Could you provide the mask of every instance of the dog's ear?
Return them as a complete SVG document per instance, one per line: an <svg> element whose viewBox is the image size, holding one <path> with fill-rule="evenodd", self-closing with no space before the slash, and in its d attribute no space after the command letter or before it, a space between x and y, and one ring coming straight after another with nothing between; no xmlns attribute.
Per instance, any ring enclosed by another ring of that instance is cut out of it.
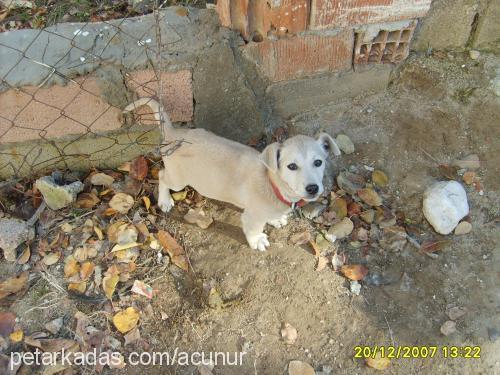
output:
<svg viewBox="0 0 500 375"><path fill-rule="evenodd" d="M280 167L280 153L281 143L275 142L266 147L262 152L260 156L261 161L265 164L267 168L273 172L276 172Z"/></svg>
<svg viewBox="0 0 500 375"><path fill-rule="evenodd" d="M322 133L317 136L317 141L328 155L329 151L333 151L333 154L337 156L341 154L340 150L334 139L329 135L326 133Z"/></svg>

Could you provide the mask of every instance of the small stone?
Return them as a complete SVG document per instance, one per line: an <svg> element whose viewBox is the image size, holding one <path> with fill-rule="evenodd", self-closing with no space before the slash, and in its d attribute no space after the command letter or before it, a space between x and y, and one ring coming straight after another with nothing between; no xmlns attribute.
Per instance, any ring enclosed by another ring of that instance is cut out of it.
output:
<svg viewBox="0 0 500 375"><path fill-rule="evenodd" d="M480 52L476 50L470 50L469 53L470 58L473 60L477 60L480 56Z"/></svg>
<svg viewBox="0 0 500 375"><path fill-rule="evenodd" d="M61 209L70 205L76 200L78 194L83 190L84 186L79 180L68 185L58 185L51 176L44 176L36 181L36 187L41 193L48 207L53 210Z"/></svg>
<svg viewBox="0 0 500 375"><path fill-rule="evenodd" d="M451 233L457 225L469 212L469 207L466 193L462 185L455 181L437 182L428 188L424 193L423 204L423 211L424 215L428 221L438 233L445 235Z"/></svg>
<svg viewBox="0 0 500 375"><path fill-rule="evenodd" d="M441 327L440 330L443 335L448 336L456 332L456 324L454 321L448 320L450 321L446 321Z"/></svg>
<svg viewBox="0 0 500 375"><path fill-rule="evenodd" d="M308 204L302 208L302 212L306 218L312 220L321 215L324 210L325 210L327 206L322 204L318 202L313 202Z"/></svg>
<svg viewBox="0 0 500 375"><path fill-rule="evenodd" d="M57 334L62 327L63 323L63 317L59 317L45 324L45 329L46 329L51 333L55 335Z"/></svg>
<svg viewBox="0 0 500 375"><path fill-rule="evenodd" d="M497 329L492 327L488 327L487 330L490 341L494 342L495 341L500 337L500 330Z"/></svg>
<svg viewBox="0 0 500 375"><path fill-rule="evenodd" d="M454 232L455 235L464 235L470 233L472 229L472 224L466 221L463 221L459 223L455 229Z"/></svg>
<svg viewBox="0 0 500 375"><path fill-rule="evenodd" d="M284 342L289 345L293 345L296 341L298 337L297 329L288 323L283 323L281 330L281 335Z"/></svg>
<svg viewBox="0 0 500 375"><path fill-rule="evenodd" d="M343 219L340 222L334 225L328 230L328 234L333 235L337 238L335 239L341 239L346 237L352 232L354 228L353 222L347 217Z"/></svg>
<svg viewBox="0 0 500 375"><path fill-rule="evenodd" d="M92 184L92 185L108 187L112 185L114 181L114 178L104 173L97 173L93 175L92 175L90 180Z"/></svg>
<svg viewBox="0 0 500 375"><path fill-rule="evenodd" d="M338 175L336 180L339 187L343 190L352 195L356 194L359 190L363 189L366 183L365 179L360 175L346 171L341 171Z"/></svg>
<svg viewBox="0 0 500 375"><path fill-rule="evenodd" d="M480 166L480 160L478 155L476 154L471 154L464 158L459 160L457 159L452 162L452 166L455 166L462 169L474 170L479 168Z"/></svg>
<svg viewBox="0 0 500 375"><path fill-rule="evenodd" d="M351 280L350 283L350 290L354 295L359 296L361 291L361 285L359 282L355 280Z"/></svg>
<svg viewBox="0 0 500 375"><path fill-rule="evenodd" d="M335 140L340 150L346 154L350 154L354 152L355 151L355 147L353 143L349 137L345 135L341 134L339 134L336 138Z"/></svg>
<svg viewBox="0 0 500 375"><path fill-rule="evenodd" d="M456 307L451 307L448 309L447 309L446 313L450 319L454 321L462 317L463 316L467 313L467 309L463 307L458 307L454 306Z"/></svg>
<svg viewBox="0 0 500 375"><path fill-rule="evenodd" d="M288 363L288 375L315 375L315 371L313 367L310 365L308 363L296 360L294 360Z"/></svg>
<svg viewBox="0 0 500 375"><path fill-rule="evenodd" d="M3 251L5 259L10 262L16 261L17 255L16 248L24 242L33 239L35 235L34 228L30 227L25 221L13 218L2 218L0 221L0 247Z"/></svg>

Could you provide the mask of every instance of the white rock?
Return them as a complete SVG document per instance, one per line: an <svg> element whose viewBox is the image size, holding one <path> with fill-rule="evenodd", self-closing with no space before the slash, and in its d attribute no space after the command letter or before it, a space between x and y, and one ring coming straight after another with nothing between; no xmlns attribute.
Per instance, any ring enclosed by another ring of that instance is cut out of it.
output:
<svg viewBox="0 0 500 375"><path fill-rule="evenodd" d="M355 295L360 295L361 289L361 285L358 281L354 280L355 281L350 281L350 291Z"/></svg>
<svg viewBox="0 0 500 375"><path fill-rule="evenodd" d="M440 330L443 335L447 336L452 334L456 332L456 324L454 321L448 320L450 321L446 321L441 327Z"/></svg>
<svg viewBox="0 0 500 375"><path fill-rule="evenodd" d="M315 371L314 368L310 365L308 363L296 360L294 360L288 363L288 374L291 375L315 375Z"/></svg>
<svg viewBox="0 0 500 375"><path fill-rule="evenodd" d="M350 154L354 152L355 151L355 147L353 143L349 137L345 135L341 134L339 134L336 138L335 140L340 150L346 154Z"/></svg>
<svg viewBox="0 0 500 375"><path fill-rule="evenodd" d="M428 221L438 233L445 235L451 233L463 217L469 214L469 207L465 190L460 183L453 181L437 182L431 186L424 192L423 205L423 211L424 215Z"/></svg>
<svg viewBox="0 0 500 375"><path fill-rule="evenodd" d="M455 229L454 232L455 235L464 235L470 233L472 229L472 224L466 221L463 221L459 223Z"/></svg>
<svg viewBox="0 0 500 375"><path fill-rule="evenodd" d="M476 50L470 50L469 53L470 58L473 60L477 60L480 56L480 52Z"/></svg>
<svg viewBox="0 0 500 375"><path fill-rule="evenodd" d="M331 235L335 236L336 239L341 239L348 236L352 231L354 229L354 225L352 221L348 218L346 217L340 222L334 225L328 230L328 234Z"/></svg>
<svg viewBox="0 0 500 375"><path fill-rule="evenodd" d="M58 185L51 176L44 176L36 181L36 187L41 193L48 207L53 210L57 210L66 207L75 201L78 193L82 191L84 187L82 183L79 180L68 185Z"/></svg>
<svg viewBox="0 0 500 375"><path fill-rule="evenodd" d="M30 227L25 221L13 218L8 219L4 218L0 220L0 249L3 249L4 256L7 261L13 262L17 259L16 249L19 245L26 241L33 239L35 234L34 228Z"/></svg>

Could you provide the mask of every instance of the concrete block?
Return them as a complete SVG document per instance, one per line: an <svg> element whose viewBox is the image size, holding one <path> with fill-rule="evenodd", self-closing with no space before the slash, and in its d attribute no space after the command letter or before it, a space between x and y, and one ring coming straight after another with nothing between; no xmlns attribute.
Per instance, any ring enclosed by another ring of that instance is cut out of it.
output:
<svg viewBox="0 0 500 375"><path fill-rule="evenodd" d="M312 110L316 107L330 103L355 97L361 94L379 92L386 89L389 83L392 69L391 65L375 65L362 67L355 72L346 72L339 75L324 75L312 78L285 82L280 82L270 86L267 94L270 100L274 105L274 110L277 115L286 119L303 112Z"/></svg>
<svg viewBox="0 0 500 375"><path fill-rule="evenodd" d="M335 72L350 69L352 62L352 54L354 42L354 33L350 30L344 30L332 35L301 35L275 40L266 40L261 43L250 43L243 47L243 54L257 65L261 72L273 82L302 78L325 72Z"/></svg>
<svg viewBox="0 0 500 375"><path fill-rule="evenodd" d="M470 37L473 22L478 8L477 0L434 0L428 15L421 20L420 25L415 32L414 41L412 48L416 50L425 52L430 48L438 50L465 47Z"/></svg>
<svg viewBox="0 0 500 375"><path fill-rule="evenodd" d="M431 5L431 0L339 0L335 1L327 0L312 0L311 5L311 14L310 29L325 29L343 27L351 27L356 25L391 22L422 17L426 15Z"/></svg>

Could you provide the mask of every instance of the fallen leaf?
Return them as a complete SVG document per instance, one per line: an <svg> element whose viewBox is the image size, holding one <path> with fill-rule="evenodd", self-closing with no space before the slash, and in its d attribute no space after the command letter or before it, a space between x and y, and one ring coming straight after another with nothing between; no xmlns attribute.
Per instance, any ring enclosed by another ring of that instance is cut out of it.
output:
<svg viewBox="0 0 500 375"><path fill-rule="evenodd" d="M476 176L476 173L473 171L466 171L463 176L463 180L467 185L471 185L475 180Z"/></svg>
<svg viewBox="0 0 500 375"><path fill-rule="evenodd" d="M82 280L83 281L87 281L90 277L94 271L95 267L95 264L92 262L87 261L82 264L80 270L80 277Z"/></svg>
<svg viewBox="0 0 500 375"><path fill-rule="evenodd" d="M15 325L16 321L16 316L14 313L10 312L0 312L0 336L4 337L5 338L9 336L14 330Z"/></svg>
<svg viewBox="0 0 500 375"><path fill-rule="evenodd" d="M113 196L109 203L109 206L117 212L123 214L127 214L134 204L134 200L133 197L127 194L123 193L118 193Z"/></svg>
<svg viewBox="0 0 500 375"><path fill-rule="evenodd" d="M319 256L318 259L315 270L319 272L326 268L326 267L328 263L328 258L327 258L324 256Z"/></svg>
<svg viewBox="0 0 500 375"><path fill-rule="evenodd" d="M102 241L104 238L103 232L98 226L94 226L93 228L98 238L98 239Z"/></svg>
<svg viewBox="0 0 500 375"><path fill-rule="evenodd" d="M442 250L445 246L451 242L450 240L440 240L438 241L424 241L421 246L421 251L429 253L434 253L434 252Z"/></svg>
<svg viewBox="0 0 500 375"><path fill-rule="evenodd" d="M117 168L119 171L126 172L130 172L131 168L131 162L125 162L125 163L121 165L121 166Z"/></svg>
<svg viewBox="0 0 500 375"><path fill-rule="evenodd" d="M92 208L100 202L100 200L95 194L91 193L82 193L80 194L79 194L77 199L75 203L75 207L80 208L86 209L90 209Z"/></svg>
<svg viewBox="0 0 500 375"><path fill-rule="evenodd" d="M203 229L207 229L213 221L213 219L204 212L201 207L199 208L193 209L189 209L188 213L184 216L184 220L189 223L198 225L199 227Z"/></svg>
<svg viewBox="0 0 500 375"><path fill-rule="evenodd" d="M30 258L31 254L30 248L31 247L27 246L26 247L21 254L17 260L17 263L21 265L26 264Z"/></svg>
<svg viewBox="0 0 500 375"><path fill-rule="evenodd" d="M341 198L337 198L330 204L330 209L334 211L337 219L342 219L347 216L347 211L348 213L347 207L347 203L345 199Z"/></svg>
<svg viewBox="0 0 500 375"><path fill-rule="evenodd" d="M20 329L13 332L9 335L10 340L14 343L16 343L22 341L24 337L24 333L23 330Z"/></svg>
<svg viewBox="0 0 500 375"><path fill-rule="evenodd" d="M321 252L321 251L318 245L313 239L309 240L309 245L310 243L313 253L313 254L315 257L319 257Z"/></svg>
<svg viewBox="0 0 500 375"><path fill-rule="evenodd" d="M365 188L358 191L358 196L367 204L371 206L378 206L382 205L382 200L378 194L374 190L369 188Z"/></svg>
<svg viewBox="0 0 500 375"><path fill-rule="evenodd" d="M159 176L160 168L156 167L152 167L150 170L150 172L152 179L158 180L159 178Z"/></svg>
<svg viewBox="0 0 500 375"><path fill-rule="evenodd" d="M111 243L117 243L118 241L118 234L122 229L122 227L126 228L129 224L123 221L118 221L114 223L110 225L109 225L106 231L108 239Z"/></svg>
<svg viewBox="0 0 500 375"><path fill-rule="evenodd" d="M374 357L369 357L365 359L366 363L368 366L377 370L384 370L388 368L390 364L390 359L385 357L382 357L379 351L377 351Z"/></svg>
<svg viewBox="0 0 500 375"><path fill-rule="evenodd" d="M82 282L78 282L70 283L68 285L68 290L71 291L76 292L80 294L82 294L85 292L87 285L88 284L84 281L80 281Z"/></svg>
<svg viewBox="0 0 500 375"><path fill-rule="evenodd" d="M27 345L32 346L38 348L44 352L52 352L50 353L58 352L72 348L74 348L77 343L76 341L68 339L39 339L29 336L24 337L24 341Z"/></svg>
<svg viewBox="0 0 500 375"><path fill-rule="evenodd" d="M123 334L128 332L137 326L140 317L139 313L136 309L132 307L128 307L128 308L119 312L113 316L113 323L120 333L121 332Z"/></svg>
<svg viewBox="0 0 500 375"><path fill-rule="evenodd" d="M170 257L172 262L177 266L185 271L188 271L189 267L187 259L184 250L170 234L166 231L160 230L157 234L158 239L163 248L167 252Z"/></svg>
<svg viewBox="0 0 500 375"><path fill-rule="evenodd" d="M62 327L62 326L64 322L63 316L58 318L54 319L44 325L45 329L47 330L54 335L58 333Z"/></svg>
<svg viewBox="0 0 500 375"><path fill-rule="evenodd" d="M311 239L311 234L309 230L305 230L305 231L297 233L296 233L290 237L290 243L293 245L302 245L308 243Z"/></svg>
<svg viewBox="0 0 500 375"><path fill-rule="evenodd" d="M114 209L110 207L108 208L103 212L103 216L108 217L109 217L113 216L117 214L117 211Z"/></svg>
<svg viewBox="0 0 500 375"><path fill-rule="evenodd" d="M347 208L348 216L351 217L357 215L359 215L361 212L362 208L359 204L355 202L351 202L348 206Z"/></svg>
<svg viewBox="0 0 500 375"><path fill-rule="evenodd" d="M285 344L292 345L297 341L298 335L297 331L293 326L288 323L284 322L281 329L281 334L282 338L285 343Z"/></svg>
<svg viewBox="0 0 500 375"><path fill-rule="evenodd" d="M117 244L112 248L111 253L119 252L120 251L125 250L136 247L140 246L142 244L135 242L130 242L132 243L121 244Z"/></svg>
<svg viewBox="0 0 500 375"><path fill-rule="evenodd" d="M344 265L340 268L340 272L347 278L351 280L355 280L358 281L363 279L368 273L368 268L363 265L357 264L353 264L355 265Z"/></svg>
<svg viewBox="0 0 500 375"><path fill-rule="evenodd" d="M28 277L29 275L27 271L25 271L16 276L8 278L0 283L0 299L1 299L11 294L14 294L20 291L27 286L28 282Z"/></svg>
<svg viewBox="0 0 500 375"><path fill-rule="evenodd" d="M131 291L135 293L146 297L150 300L153 296L153 288L142 281L138 280L135 280L133 285Z"/></svg>
<svg viewBox="0 0 500 375"><path fill-rule="evenodd" d="M71 255L67 257L66 257L65 261L64 272L66 278L68 278L75 275L79 273L80 269L80 265L72 255Z"/></svg>
<svg viewBox="0 0 500 375"><path fill-rule="evenodd" d="M60 253L58 252L52 252L54 253L50 253L44 256L43 261L44 264L48 266L52 265L58 262L60 258Z"/></svg>
<svg viewBox="0 0 500 375"><path fill-rule="evenodd" d="M389 180L386 174L383 172L379 170L374 170L376 171L373 171L371 176L372 182L376 185L380 187L384 187L388 185Z"/></svg>
<svg viewBox="0 0 500 375"><path fill-rule="evenodd" d="M104 291L107 298L111 300L113 296L117 284L119 280L119 276L117 274L113 275L109 275L105 276L102 280L102 286Z"/></svg>
<svg viewBox="0 0 500 375"><path fill-rule="evenodd" d="M133 160L130 165L130 169L129 174L132 178L140 181L144 180L148 173L148 165L146 160L143 156L139 156Z"/></svg>
<svg viewBox="0 0 500 375"><path fill-rule="evenodd" d="M176 201L181 201L186 199L187 195L187 190L182 190L184 191L176 192L172 193L171 195L175 202Z"/></svg>
<svg viewBox="0 0 500 375"><path fill-rule="evenodd" d="M143 195L142 199L144 203L146 210L149 211L151 204L151 202L149 198L150 197L144 196Z"/></svg>
<svg viewBox="0 0 500 375"><path fill-rule="evenodd" d="M455 179L457 175L458 167L445 164L440 164L438 167L439 175L440 177L445 178L449 180L453 180Z"/></svg>
<svg viewBox="0 0 500 375"><path fill-rule="evenodd" d="M364 187L366 182L363 176L352 173L345 171L343 171L338 174L337 179L337 183L340 188L345 191L352 195L356 193L356 192Z"/></svg>
<svg viewBox="0 0 500 375"><path fill-rule="evenodd" d="M139 328L136 327L131 330L126 334L124 336L125 341L124 346L130 345L136 342L141 339Z"/></svg>

